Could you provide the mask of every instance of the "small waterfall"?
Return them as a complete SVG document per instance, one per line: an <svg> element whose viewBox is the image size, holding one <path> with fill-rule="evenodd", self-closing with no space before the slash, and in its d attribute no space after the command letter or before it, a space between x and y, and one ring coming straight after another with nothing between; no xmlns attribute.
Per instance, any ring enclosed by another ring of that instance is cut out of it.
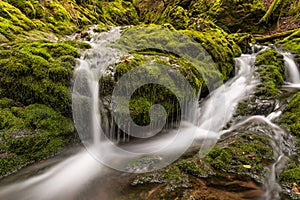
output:
<svg viewBox="0 0 300 200"><path fill-rule="evenodd" d="M296 63L292 54L290 53L289 53L286 52L281 54L283 55L285 64L288 77L287 80L292 83L295 84L300 84L300 74L299 69Z"/></svg>
<svg viewBox="0 0 300 200"><path fill-rule="evenodd" d="M239 102L248 96L258 83L258 81L253 74L254 70L253 67L257 53L269 48L257 45L252 46L253 54L244 54L240 57L236 59L237 74L231 79L211 93L201 104L200 107L196 105L186 110L196 110L197 114L196 125L182 121L184 127L180 130L183 134L174 142L173 137L178 134L178 130L168 130L163 134L145 141L139 141L129 142L117 147L110 141L101 138L101 123L103 122L100 113L101 108L99 102L99 78L106 68L120 59L123 54L117 50L109 47L108 44L117 40L121 35L120 28L113 28L111 31L97 34L90 32L92 49L88 50L80 60L79 66L74 70L76 78L73 89L73 109L77 116L73 117L79 119L83 122L75 124L79 133L83 130L93 133L92 135L86 134L81 136L88 146L101 146L94 151L100 151L100 156L102 160L107 161L108 160L119 166L119 170L124 171L128 161L139 159L137 156L128 155L126 151L139 153L148 152L156 152L157 147L167 146L173 141L172 145L164 149L164 153L151 155L146 158L152 162L168 162L168 160L163 160L161 156L172 157L172 153L183 150L191 139L201 140L208 139L207 143L202 144L199 154L201 156L201 150L206 150L212 148L222 134L227 131L220 131L231 119ZM91 155L95 155L95 152L88 152L84 150L39 175L30 178L24 181L4 187L0 188L0 198L9 200L20 199L76 199L76 195L95 178L99 178L99 174L103 173L106 168L94 159ZM287 144L286 141L287 134L279 127L270 121L273 120L282 113L273 113L267 117L259 116L253 116L231 127L228 131L233 130L251 121L256 121L266 124L272 131L266 132L274 149L274 158L276 161L269 169L267 177L265 181L266 193L263 198L268 200L275 199L279 199L280 186L275 182L281 165L290 153L288 150L292 146L289 139ZM287 68L297 69L297 66L288 53L285 57ZM118 131L117 136L117 142L128 140L127 135L121 135ZM115 130L112 128L108 132L108 139L113 140L115 136ZM299 76L293 78L292 82L297 84L300 78L298 72L291 72L291 76L296 74ZM196 131L196 138L189 138L192 132ZM113 127L115 122L110 118L110 127ZM141 167L148 168L146 160L142 160L146 164ZM40 191L48 191L43 193Z"/></svg>
<svg viewBox="0 0 300 200"><path fill-rule="evenodd" d="M250 93L254 88L257 85L258 81L253 75L254 68L253 67L256 58L256 54L244 54L237 58L236 59L236 75L230 80L214 91L210 94L208 99L202 103L199 112L200 115L198 123L199 128L203 130L207 130L207 138L211 138L212 135L216 135L214 139L207 140L201 147L199 152L199 156L201 157L205 156L208 149L211 149L220 137L222 133L222 128L229 122L233 115L236 109L239 102L250 94Z"/></svg>
<svg viewBox="0 0 300 200"><path fill-rule="evenodd" d="M75 80L73 88L72 99L73 100L72 104L74 119L79 119L75 125L79 133L82 140L88 144L85 145L99 145L101 138L100 138L102 129L101 126L101 119L99 103L99 80L101 76L108 67L116 63L121 57L122 53L115 49L108 46L111 43L117 40L121 35L120 27L114 27L109 32L97 33L89 32L92 38L89 43L91 44L92 48L86 51L81 59L79 64L74 73L75 75ZM85 103L85 110L81 109ZM94 134L86 134L86 130L87 131ZM112 127L110 131L114 131Z"/></svg>

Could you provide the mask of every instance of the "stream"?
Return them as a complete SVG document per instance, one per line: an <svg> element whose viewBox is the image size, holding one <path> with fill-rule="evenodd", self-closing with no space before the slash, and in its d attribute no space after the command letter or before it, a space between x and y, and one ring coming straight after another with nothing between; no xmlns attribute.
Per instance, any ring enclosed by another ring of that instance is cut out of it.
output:
<svg viewBox="0 0 300 200"><path fill-rule="evenodd" d="M74 74L74 84L72 96L75 125L79 133L85 130L93 134L87 134L79 135L84 144L78 147L74 147L55 157L29 166L5 178L0 181L0 199L11 200L36 200L107 199L118 196L114 190L126 186L134 173L141 173L149 171L149 167L154 169L163 167L168 163L176 160L174 154L186 150L187 144L199 148L199 155L206 150L210 150L222 136L226 133L251 124L264 124L268 130L261 130L269 139L273 149L275 163L268 167L263 185L265 193L259 199L266 200L274 200L281 199L280 195L281 191L280 185L276 181L288 159L294 152L293 138L275 123L282 111L278 105L274 112L266 116L250 116L236 123L230 124L238 103L249 96L259 82L254 73L254 64L258 51L236 57L236 75L208 95L200 104L194 102L189 110L196 113L191 115L189 120L182 122L181 135L174 129L164 130L166 133L154 137L148 140L136 140L132 141L125 135L121 135L113 142L103 136L101 128L101 106L98 99L99 95L99 76L104 73L106 68L116 62L123 56L122 52L106 46L121 36L121 28L114 28L108 32L100 33L89 33L93 36L89 42L93 48L86 52L80 60ZM300 74L291 54L279 51L284 57L286 69L287 79L283 89L290 89L298 91L300 87ZM138 161L143 155L147 157L147 161L138 166L127 167L133 161ZM252 131L261 131L259 126L254 126ZM255 46L263 51L270 47ZM154 151L163 146L167 146L160 151ZM115 145L121 141L123 144ZM154 152L151 156L148 152ZM131 154L127 152L136 152ZM86 107L82 107L83 103Z"/></svg>

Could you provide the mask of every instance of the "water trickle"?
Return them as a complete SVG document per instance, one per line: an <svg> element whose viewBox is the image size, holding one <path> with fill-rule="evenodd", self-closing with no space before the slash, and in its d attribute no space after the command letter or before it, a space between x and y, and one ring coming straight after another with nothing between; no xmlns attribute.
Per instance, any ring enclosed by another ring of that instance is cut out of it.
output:
<svg viewBox="0 0 300 200"><path fill-rule="evenodd" d="M300 84L300 75L299 68L298 68L296 63L292 54L286 52L281 54L284 56L284 60L288 77L287 80L292 83L295 84Z"/></svg>

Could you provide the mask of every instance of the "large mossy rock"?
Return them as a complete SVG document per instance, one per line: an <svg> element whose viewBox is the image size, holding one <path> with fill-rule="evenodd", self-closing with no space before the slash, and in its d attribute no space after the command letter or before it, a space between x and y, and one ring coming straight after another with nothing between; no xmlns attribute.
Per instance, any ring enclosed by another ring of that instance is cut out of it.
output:
<svg viewBox="0 0 300 200"><path fill-rule="evenodd" d="M87 48L84 44L80 46L81 43L72 42L58 43L54 43L42 41L37 42L28 43L26 42L3 46L1 47L0 60L0 98L8 97L25 105L36 103L45 104L66 115L70 115L70 95L68 89L72 75L72 71L75 64L75 58L79 57L78 51L75 47Z"/></svg>
<svg viewBox="0 0 300 200"><path fill-rule="evenodd" d="M204 160L209 163L213 168L217 170L219 175L223 175L227 173L233 173L232 176L240 177L252 179L254 179L259 183L263 182L264 176L264 167L266 167L273 162L273 152L271 144L268 138L261 133L257 133L243 130L242 132L235 132L231 133L231 137L224 136L225 139L220 141L209 153Z"/></svg>
<svg viewBox="0 0 300 200"><path fill-rule="evenodd" d="M239 47L226 33L219 30L212 30L205 32L201 32L189 30L178 32L165 26L151 25L131 28L125 31L117 43L130 53L120 60L120 62L108 70L105 76L101 78L101 89L100 93L105 102L111 95L116 84L123 75L138 67L150 65L157 65L157 70L153 70L149 75L155 77L160 77L163 75L165 80L169 78L171 82L175 80L168 76L164 71L159 69L159 65L167 66L184 77L192 87L196 95L200 92L203 96L206 95L229 78L235 64L234 57L240 55L241 51ZM155 84L150 84L140 88L131 96L130 105L131 116L137 124L142 125L148 124L150 120L149 115L149 109L155 104L162 104L166 110L168 117L172 120L177 120L180 107L176 95L170 90ZM182 84L178 89L184 91ZM174 87L179 83L173 82ZM197 44L200 48L198 50ZM106 104L110 105L108 101Z"/></svg>
<svg viewBox="0 0 300 200"><path fill-rule="evenodd" d="M269 97L277 95L279 93L279 89L282 85L284 83L285 77L285 68L283 58L283 56L279 54L279 53L272 49L269 49L258 54L255 63L256 68L257 66L257 72L260 78L261 83L257 86L256 95Z"/></svg>
<svg viewBox="0 0 300 200"><path fill-rule="evenodd" d="M91 47L85 43L69 41L57 43L42 41L37 41L33 42L23 42L13 43L1 46L0 59L0 167L0 177L14 171L25 165L56 154L61 151L68 144L76 138L74 135L75 130L72 123L69 118L71 117L71 99L69 89L71 83L72 73L75 63L75 58L79 57L78 49L85 49Z"/></svg>
<svg viewBox="0 0 300 200"><path fill-rule="evenodd" d="M0 177L18 169L23 166L35 161L54 155L61 151L74 137L74 128L72 122L51 108L40 104L35 104L25 107L20 105L19 103L7 98L2 98L0 101Z"/></svg>

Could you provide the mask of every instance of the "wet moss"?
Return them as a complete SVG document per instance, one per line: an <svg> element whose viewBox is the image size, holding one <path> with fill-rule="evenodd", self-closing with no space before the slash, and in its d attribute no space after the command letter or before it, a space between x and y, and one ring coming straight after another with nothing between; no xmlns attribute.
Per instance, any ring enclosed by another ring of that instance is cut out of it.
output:
<svg viewBox="0 0 300 200"><path fill-rule="evenodd" d="M208 172L200 167L199 167L195 161L191 159L192 160L184 160L176 163L176 166L183 172L190 175L194 176L198 178L207 178L208 176Z"/></svg>
<svg viewBox="0 0 300 200"><path fill-rule="evenodd" d="M193 88L196 94L200 91L203 93L207 92L207 84L210 84L209 89L217 87L222 81L228 79L235 63L234 56L238 56L242 53L240 49L233 40L227 38L227 34L219 29L216 31L212 30L203 33L190 30L180 33L163 26L151 25L149 26L143 26L135 27L125 30L122 37L118 40L116 46L129 52L129 55L123 57L120 62L115 65L112 71L109 69L105 76L101 78L101 87L100 94L104 96L111 94L116 82L129 71L137 67L145 65L161 64L169 67L184 76ZM162 104L165 108L169 117L175 116L179 113L177 109L179 108L177 98L169 91L157 85L150 84L137 90L130 100L132 118L140 124L146 125L149 120L148 112L150 107L157 103ZM154 74L149 74L149 76L160 77L161 71L157 70ZM212 55L213 59L219 64L217 69L213 64L210 55ZM196 44L198 43L202 44L200 49ZM197 62L191 64L194 58ZM219 76L221 71L223 76ZM141 111L140 115L137 111ZM206 50L210 53L209 55Z"/></svg>
<svg viewBox="0 0 300 200"><path fill-rule="evenodd" d="M280 123L284 126L293 134L299 137L300 137L300 97L300 93L295 94L293 97L286 108L284 110L281 118Z"/></svg>
<svg viewBox="0 0 300 200"><path fill-rule="evenodd" d="M48 105L67 115L70 113L70 97L68 89L72 75L72 70L75 64L74 58L79 57L79 54L76 48L67 43L53 43L45 41L36 41L38 42L26 43L18 43L11 46L9 50L4 50L0 56L0 72L1 76L0 97L4 98L5 97L13 99L27 105L35 103L40 103ZM76 43L72 43L72 45L77 46L77 45L85 47L85 45Z"/></svg>
<svg viewBox="0 0 300 200"><path fill-rule="evenodd" d="M163 105L169 117L173 116L174 113L176 113L179 106L176 98L172 92L168 89L162 86L155 84L147 84L137 89L132 95L129 103L129 107L131 114L132 119L139 125L144 125L149 124L150 120L149 111L152 106L157 103ZM114 67L114 78L110 75L102 77L101 82L102 87L100 92L102 95L109 96L111 95L114 88L115 83L123 76L128 72L133 69L137 67L142 67L144 63L146 64L150 62L161 64L163 63L171 68L172 67L170 63L164 60L171 59L165 55L163 56L155 55L156 53L152 52L153 55L149 55L148 51L147 55L133 54L134 55L129 61L125 62L121 62ZM158 76L162 72L158 71L148 72L147 76ZM169 76L165 78L171 81L175 81ZM198 83L199 84L194 86L198 88L202 86ZM179 61L174 58L173 62ZM188 70L188 68L185 69Z"/></svg>
<svg viewBox="0 0 300 200"><path fill-rule="evenodd" d="M219 29L210 29L212 30L208 30L205 32L200 32L188 30L183 31L181 32L191 37L201 44L212 57L215 63L216 62L217 63L219 71L221 72L223 76L223 80L227 80L235 64L234 57L238 57L241 53L241 49L238 47L234 41L226 38L227 34L223 31Z"/></svg>
<svg viewBox="0 0 300 200"><path fill-rule="evenodd" d="M295 183L300 184L300 167L295 168L291 169L290 169L283 172L280 176L280 180L282 181L290 184Z"/></svg>
<svg viewBox="0 0 300 200"><path fill-rule="evenodd" d="M0 176L2 176L12 172L30 163L53 155L61 151L69 142L71 137L73 137L74 128L72 122L51 108L44 105L34 104L27 107L18 107L11 105L0 109L0 159L0 163L6 165L1 165L0 170ZM17 102L13 102L12 104L17 104ZM7 102L7 99L3 100Z"/></svg>
<svg viewBox="0 0 300 200"><path fill-rule="evenodd" d="M208 163L221 174L225 172L228 173L233 173L237 176L242 175L247 176L250 178L255 178L255 175L262 175L263 168L272 162L273 152L269 140L261 136L255 135L252 133L241 133L241 135L236 136L229 139L229 141L224 141L218 144L213 148L205 158L205 161Z"/></svg>
<svg viewBox="0 0 300 200"><path fill-rule="evenodd" d="M260 77L261 83L257 86L256 91L256 95L262 97L270 97L275 96L279 93L279 89L284 82L285 78L285 71L283 59L282 55L281 55L274 50L270 49L262 52L258 54L258 55L255 62L255 66L257 67L256 71Z"/></svg>

